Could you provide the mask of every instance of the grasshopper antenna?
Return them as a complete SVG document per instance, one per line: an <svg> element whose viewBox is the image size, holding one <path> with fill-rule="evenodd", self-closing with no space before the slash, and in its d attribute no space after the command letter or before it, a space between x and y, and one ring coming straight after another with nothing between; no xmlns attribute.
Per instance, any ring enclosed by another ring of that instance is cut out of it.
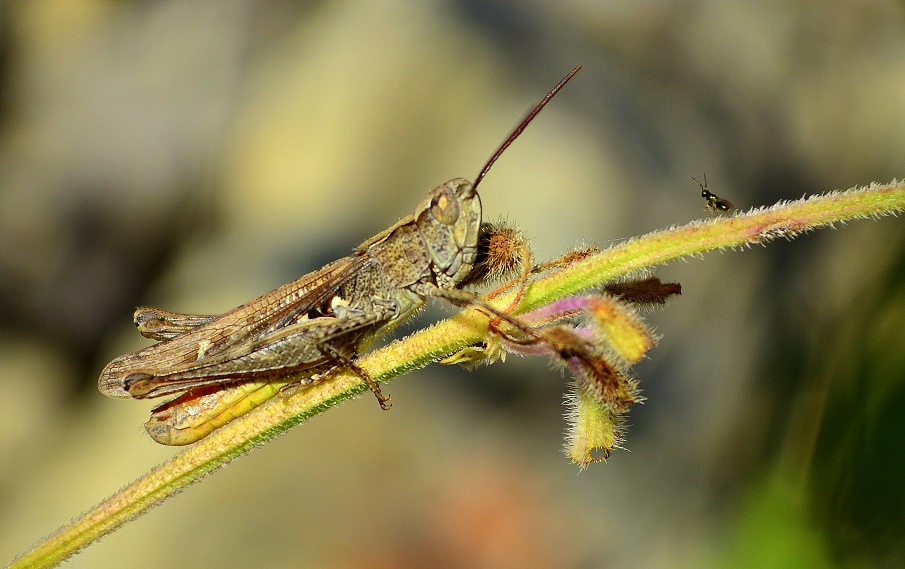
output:
<svg viewBox="0 0 905 569"><path fill-rule="evenodd" d="M493 165L502 154L546 105L582 67L581 63L570 71L557 85L553 87L537 105L530 111L488 161L482 169L472 185L475 190Z"/></svg>

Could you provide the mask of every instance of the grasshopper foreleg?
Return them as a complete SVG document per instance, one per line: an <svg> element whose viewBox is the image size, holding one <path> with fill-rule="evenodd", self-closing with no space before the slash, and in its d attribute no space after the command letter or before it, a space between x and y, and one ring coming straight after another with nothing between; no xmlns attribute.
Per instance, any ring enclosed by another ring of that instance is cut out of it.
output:
<svg viewBox="0 0 905 569"><path fill-rule="evenodd" d="M447 300L457 305L472 305L483 311L487 312L489 316L493 317L489 325L492 332L499 334L516 343L522 343L523 340L518 341L507 332L503 331L499 328L499 323L505 322L520 332L534 341L542 341L542 339L529 324L510 314L515 305L503 310L494 307L476 293L455 289L444 289L436 288L429 295Z"/></svg>

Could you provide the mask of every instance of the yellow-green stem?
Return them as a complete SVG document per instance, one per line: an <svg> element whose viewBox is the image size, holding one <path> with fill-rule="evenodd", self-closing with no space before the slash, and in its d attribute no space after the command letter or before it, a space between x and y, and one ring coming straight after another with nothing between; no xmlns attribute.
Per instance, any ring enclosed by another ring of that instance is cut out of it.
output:
<svg viewBox="0 0 905 569"><path fill-rule="evenodd" d="M531 284L517 310L521 313L599 285L622 275L677 259L716 249L766 242L777 237L791 238L804 231L851 219L897 213L905 210L905 184L895 183L813 197L733 216L715 218L657 232L628 241L555 271ZM306 419L365 390L362 381L352 373L343 373L287 399L277 397L254 412L231 423L156 468L40 542L9 567L52 567L92 542L145 512L190 484L254 447L265 442ZM363 357L358 364L376 380L383 382L482 340L487 333L486 318L473 308ZM499 306L508 306L513 297L501 297L494 301Z"/></svg>

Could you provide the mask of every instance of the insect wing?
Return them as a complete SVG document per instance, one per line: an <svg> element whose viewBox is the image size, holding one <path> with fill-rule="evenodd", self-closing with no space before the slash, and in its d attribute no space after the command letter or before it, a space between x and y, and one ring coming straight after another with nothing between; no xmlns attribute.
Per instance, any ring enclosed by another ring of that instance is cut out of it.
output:
<svg viewBox="0 0 905 569"><path fill-rule="evenodd" d="M201 387L266 376L283 376L287 373L308 370L313 374L322 371L325 364L329 367L337 360L335 353L356 352L361 340L396 313L391 307L378 307L374 310L343 316L324 316L281 328L259 338L242 349L225 352L213 358L201 360L195 365L181 370L152 373L134 372L124 380L126 390L133 398L151 398Z"/></svg>
<svg viewBox="0 0 905 569"><path fill-rule="evenodd" d="M262 340L288 324L306 321L309 312L318 310L333 297L338 287L363 267L367 261L363 256L355 255L339 260L230 311L175 338L120 356L105 367L99 378L99 390L107 396L126 398L133 397L126 385L128 378L142 377L147 381L166 383L166 376L204 368L210 372L219 365L247 354L262 347ZM210 381L197 383L201 385L225 382L236 375L232 374L211 377ZM178 387L165 393L182 390Z"/></svg>

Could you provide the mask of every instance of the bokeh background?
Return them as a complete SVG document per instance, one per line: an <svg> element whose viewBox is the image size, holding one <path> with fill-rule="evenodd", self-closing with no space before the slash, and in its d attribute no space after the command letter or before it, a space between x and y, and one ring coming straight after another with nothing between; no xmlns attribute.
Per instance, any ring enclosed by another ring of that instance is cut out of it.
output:
<svg viewBox="0 0 905 569"><path fill-rule="evenodd" d="M96 391L97 373L112 357L145 344L130 323L138 303L189 312L221 312L331 261L412 210L426 190L456 175L471 178L525 111L577 62L586 67L500 160L481 187L486 217L514 221L530 236L539 260L581 244L604 244L703 216L699 187L688 178L706 173L712 190L743 208L905 176L905 5L892 1L483 1L375 2L37 0L0 3L0 493L0 559L7 560L175 452L150 442L141 428L152 403L110 400ZM434 365L390 383L393 411L382 413L370 395L332 410L239 460L71 559L71 567L475 568L590 567L899 567L905 565L905 225L889 218L663 267L660 276L683 284L684 295L649 316L663 340L636 369L648 401L631 412L626 449L580 474L562 455L564 377L540 359L516 359L474 372ZM451 311L440 302L406 330Z"/></svg>

